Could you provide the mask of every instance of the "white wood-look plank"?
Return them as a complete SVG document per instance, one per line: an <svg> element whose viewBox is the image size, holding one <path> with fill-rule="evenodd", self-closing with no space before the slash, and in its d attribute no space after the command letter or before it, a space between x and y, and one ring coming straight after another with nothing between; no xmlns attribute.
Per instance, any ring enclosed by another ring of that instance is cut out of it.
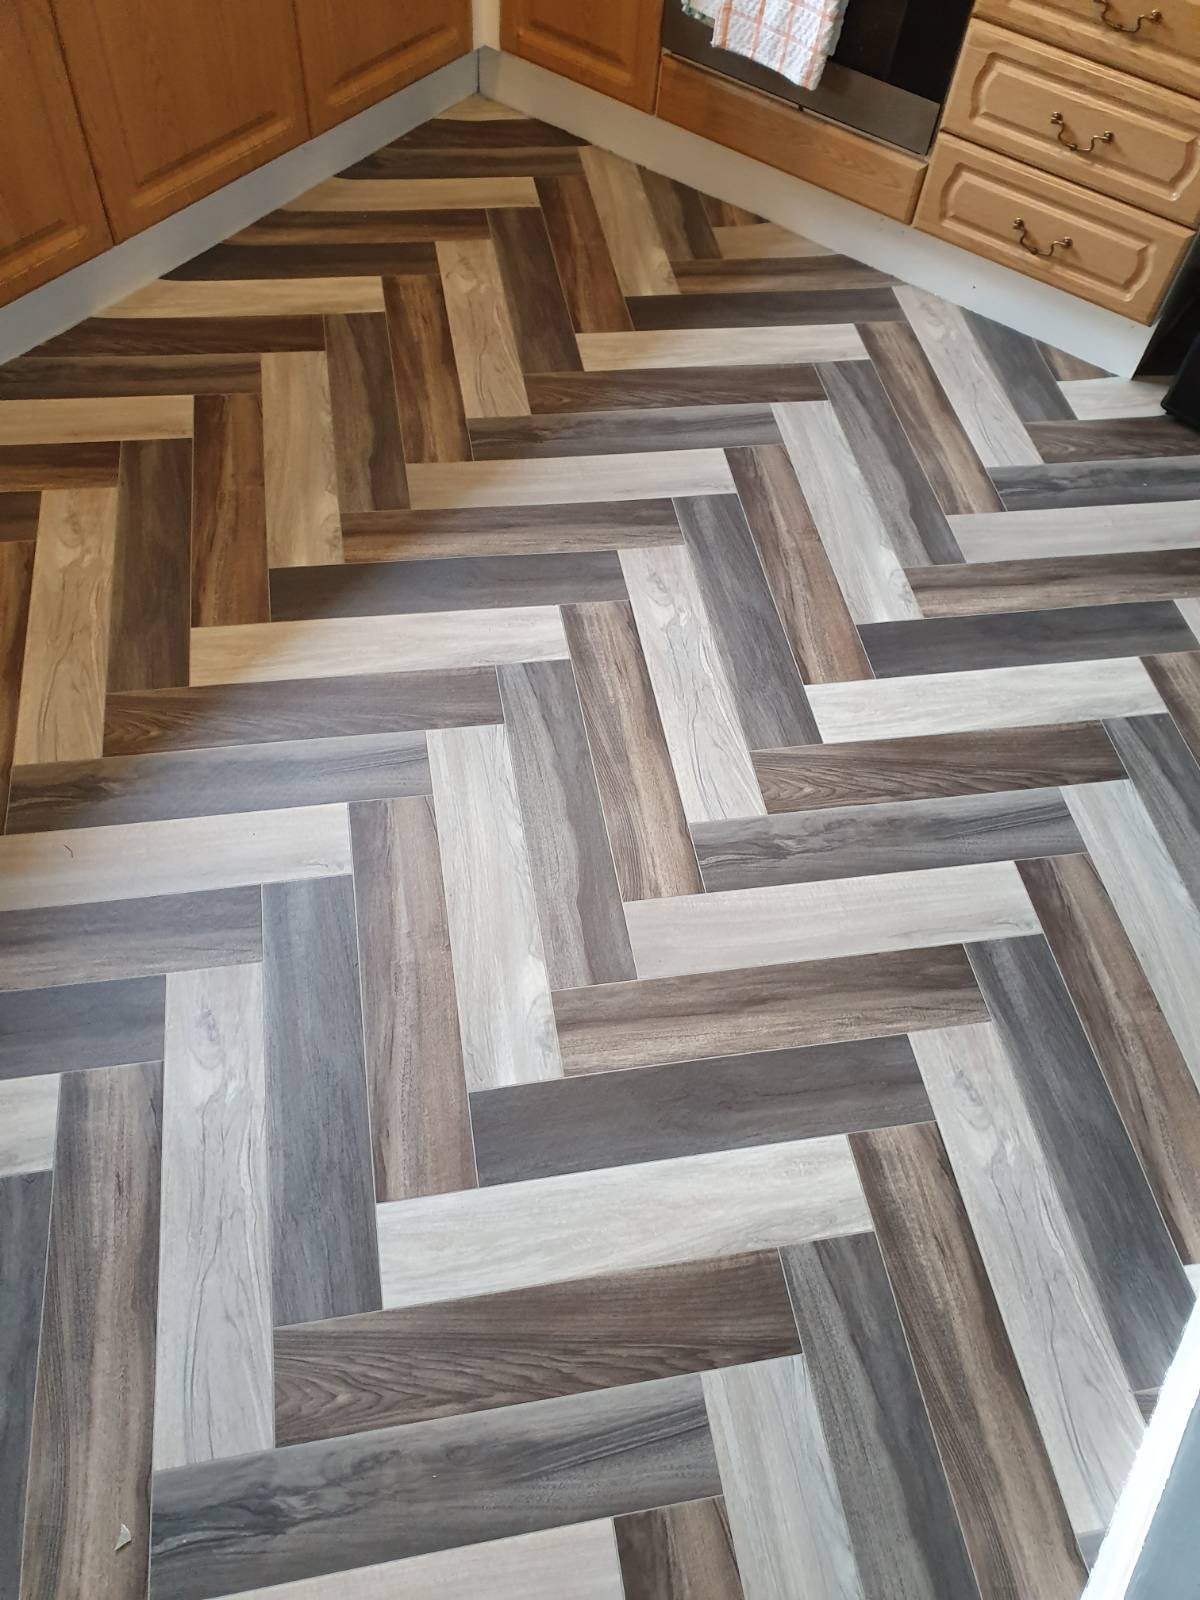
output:
<svg viewBox="0 0 1200 1600"><path fill-rule="evenodd" d="M0 446L191 437L193 429L193 396L189 395L137 395L90 398L53 398L22 401L0 401Z"/></svg>
<svg viewBox="0 0 1200 1600"><path fill-rule="evenodd" d="M576 1524L432 1553L398 1561L332 1573L230 1595L226 1600L480 1600L481 1595L490 1600L625 1600L613 1524L606 1520Z"/></svg>
<svg viewBox="0 0 1200 1600"><path fill-rule="evenodd" d="M981 562L1157 551L1200 546L1200 501L1142 503L1107 507L1070 507L951 515L949 522L967 562Z"/></svg>
<svg viewBox="0 0 1200 1600"><path fill-rule="evenodd" d="M1160 713L1164 705L1140 659L1116 658L1108 660L1055 663L809 686L809 702L823 739L829 743L1008 727L1019 727Z"/></svg>
<svg viewBox="0 0 1200 1600"><path fill-rule="evenodd" d="M409 464L408 476L412 506L417 510L569 503L733 493L733 482L724 453L719 448L521 460Z"/></svg>
<svg viewBox="0 0 1200 1600"><path fill-rule="evenodd" d="M90 759L101 755L117 520L117 489L97 487L43 492L38 523L13 758L15 765Z"/></svg>
<svg viewBox="0 0 1200 1600"><path fill-rule="evenodd" d="M262 387L264 491L269 566L326 565L342 561L342 543L327 361L323 350L264 354L261 359Z"/></svg>
<svg viewBox="0 0 1200 1600"><path fill-rule="evenodd" d="M863 1590L806 1360L802 1355L704 1372L702 1383L745 1600L796 1600L801 1591L806 1600L861 1600Z"/></svg>
<svg viewBox="0 0 1200 1600"><path fill-rule="evenodd" d="M1115 377L1069 380L1060 383L1060 388L1076 417L1081 420L1095 420L1161 416L1162 412L1161 401L1170 383L1164 379L1127 380Z"/></svg>
<svg viewBox="0 0 1200 1600"><path fill-rule="evenodd" d="M265 1079L261 965L248 965L168 974L166 985L160 1244L153 1458L156 1471L273 1447L274 1413Z"/></svg>
<svg viewBox="0 0 1200 1600"><path fill-rule="evenodd" d="M470 418L528 415L529 405L507 299L500 276L495 247L490 239L439 240L436 250L465 415Z"/></svg>
<svg viewBox="0 0 1200 1600"><path fill-rule="evenodd" d="M284 210L351 212L375 211L394 212L418 210L503 208L512 206L535 207L539 204L534 178L519 176L463 177L412 179L363 179L329 178L286 204Z"/></svg>
<svg viewBox="0 0 1200 1600"><path fill-rule="evenodd" d="M578 346L585 371L697 366L778 364L867 359L867 352L853 324L755 326L751 327L598 332L578 334Z"/></svg>
<svg viewBox="0 0 1200 1600"><path fill-rule="evenodd" d="M1200 972L1200 907L1191 899L1135 787L1125 780L1068 788L1063 791L1069 808L1184 1057L1200 1089L1200 994L1196 985Z"/></svg>
<svg viewBox="0 0 1200 1600"><path fill-rule="evenodd" d="M189 892L249 884L343 874L352 871L346 806L336 804L4 836L0 840L0 912Z"/></svg>
<svg viewBox="0 0 1200 1600"><path fill-rule="evenodd" d="M1001 862L846 878L827 882L781 885L631 902L624 908L639 978L651 978L1012 937L1040 932L1040 925L1014 862Z"/></svg>
<svg viewBox="0 0 1200 1600"><path fill-rule="evenodd" d="M726 672L717 648L689 554L683 545L621 550L620 560L684 810L689 823L765 814L765 807Z"/></svg>
<svg viewBox="0 0 1200 1600"><path fill-rule="evenodd" d="M867 1230L872 1223L846 1137L839 1135L590 1171L380 1205L377 1210L384 1306L409 1305L761 1249Z"/></svg>
<svg viewBox="0 0 1200 1600"><path fill-rule="evenodd" d="M1004 388L973 335L960 308L930 292L907 285L898 285L894 292L984 467L1039 465L1042 459Z"/></svg>
<svg viewBox="0 0 1200 1600"><path fill-rule="evenodd" d="M583 167L622 293L630 297L680 292L642 178L635 164L598 146L585 146L580 152Z"/></svg>
<svg viewBox="0 0 1200 1600"><path fill-rule="evenodd" d="M1074 1531L1087 1536L1106 1527L1145 1430L1097 1295L1012 1067L993 1024L980 1024L912 1034L912 1046Z"/></svg>
<svg viewBox="0 0 1200 1600"><path fill-rule="evenodd" d="M558 1041L530 867L505 730L501 725L431 731L428 742L466 1081L470 1091L561 1077Z"/></svg>
<svg viewBox="0 0 1200 1600"><path fill-rule="evenodd" d="M193 686L485 665L562 658L568 654L560 613L555 606L486 609L218 626L193 629L191 636L191 681Z"/></svg>
<svg viewBox="0 0 1200 1600"><path fill-rule="evenodd" d="M823 544L853 620L858 623L919 618L922 613L874 501L831 404L821 401L782 403L773 407L781 435L806 497Z"/></svg>
<svg viewBox="0 0 1200 1600"><path fill-rule="evenodd" d="M53 1161L60 1079L59 1074L49 1073L30 1077L0 1080L0 1177L50 1169Z"/></svg>
<svg viewBox="0 0 1200 1600"><path fill-rule="evenodd" d="M156 280L93 315L116 318L165 318L314 315L383 312L384 306L382 283L379 277L354 276L350 277L228 280Z"/></svg>

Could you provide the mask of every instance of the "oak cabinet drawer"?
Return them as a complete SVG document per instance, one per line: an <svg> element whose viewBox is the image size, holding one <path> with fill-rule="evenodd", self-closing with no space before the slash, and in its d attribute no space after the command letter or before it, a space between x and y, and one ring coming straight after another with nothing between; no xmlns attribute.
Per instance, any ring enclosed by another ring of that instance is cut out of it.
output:
<svg viewBox="0 0 1200 1600"><path fill-rule="evenodd" d="M943 129L1073 181L1182 223L1194 224L1200 214L1200 102L977 20L969 28L944 115Z"/></svg>
<svg viewBox="0 0 1200 1600"><path fill-rule="evenodd" d="M1200 0L976 0L974 15L1040 38L1064 49L1200 98ZM1159 19L1138 21L1140 15L1157 10Z"/></svg>
<svg viewBox="0 0 1200 1600"><path fill-rule="evenodd" d="M1177 225L945 134L937 140L914 220L917 228L1141 322L1149 322L1193 234Z"/></svg>

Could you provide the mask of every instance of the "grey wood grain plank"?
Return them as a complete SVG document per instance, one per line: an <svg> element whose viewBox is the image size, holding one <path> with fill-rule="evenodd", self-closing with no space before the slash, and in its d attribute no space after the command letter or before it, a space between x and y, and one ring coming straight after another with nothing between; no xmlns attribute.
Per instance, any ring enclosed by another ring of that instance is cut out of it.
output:
<svg viewBox="0 0 1200 1600"><path fill-rule="evenodd" d="M675 507L695 569L698 583L730 681L747 741L752 749L781 743L818 742L820 737L808 706L802 679L769 588L748 523L736 495L680 498Z"/></svg>
<svg viewBox="0 0 1200 1600"><path fill-rule="evenodd" d="M927 1120L931 1114L909 1042L903 1035L643 1067L632 1074L603 1072L545 1084L516 1086L473 1094L471 1110L480 1183L489 1185L841 1133L856 1129Z"/></svg>
<svg viewBox="0 0 1200 1600"><path fill-rule="evenodd" d="M739 1049L766 1050L884 1035L984 1019L985 1009L960 945L821 961L790 963L765 968L613 984L559 992L554 998L564 1068L568 1075L727 1054Z"/></svg>
<svg viewBox="0 0 1200 1600"><path fill-rule="evenodd" d="M800 1345L778 1256L771 1250L580 1279L279 1329L275 1341L276 1443L281 1446L623 1385L794 1353Z"/></svg>
<svg viewBox="0 0 1200 1600"><path fill-rule="evenodd" d="M1036 341L1003 324L966 309L962 315L1022 421L1028 424L1072 419L1074 414Z"/></svg>
<svg viewBox="0 0 1200 1600"><path fill-rule="evenodd" d="M574 678L570 662L546 662L500 668L499 682L551 988L568 988L633 978L635 973L619 890Z"/></svg>
<svg viewBox="0 0 1200 1600"><path fill-rule="evenodd" d="M428 794L430 784L425 735L416 731L331 737L315 743L308 739L103 758L92 761L56 763L14 769L8 828L10 834L256 811L265 809Z"/></svg>
<svg viewBox="0 0 1200 1600"><path fill-rule="evenodd" d="M1010 511L1190 501L1200 498L1200 452L1188 457L1161 457L1126 460L1067 462L1037 466L1001 466L993 469L992 477L1004 509Z"/></svg>
<svg viewBox="0 0 1200 1600"><path fill-rule="evenodd" d="M718 1497L615 1518L614 1527L625 1600L744 1600L724 1502Z"/></svg>
<svg viewBox="0 0 1200 1600"><path fill-rule="evenodd" d="M1147 659L1144 664L1175 723L1194 756L1200 761L1200 650Z"/></svg>
<svg viewBox="0 0 1200 1600"><path fill-rule="evenodd" d="M1113 602L1171 600L1200 593L1200 549L1151 550L1055 557L1042 552L1027 559L978 562L908 571L908 577L926 617L987 615L998 611L1048 609L1058 606L1100 605ZM1020 513L1003 513L1007 519Z"/></svg>
<svg viewBox="0 0 1200 1600"><path fill-rule="evenodd" d="M477 419L467 423L475 460L519 459L690 448L725 447L778 443L779 432L770 403L721 405L715 402L706 405L586 411Z"/></svg>
<svg viewBox="0 0 1200 1600"><path fill-rule="evenodd" d="M160 975L118 980L11 992L0 996L0 1078L147 1062L162 1059L164 980Z"/></svg>
<svg viewBox="0 0 1200 1600"><path fill-rule="evenodd" d="M1117 719L1105 726L1181 878L1193 900L1200 906L1200 765L1170 715Z"/></svg>
<svg viewBox="0 0 1200 1600"><path fill-rule="evenodd" d="M62 1081L41 1346L35 1391L20 1600L142 1600L146 1591L149 1538L158 1252L161 1071L156 1063L117 1068L101 1073L68 1073ZM116 1549L123 1527L129 1530L130 1540Z"/></svg>
<svg viewBox="0 0 1200 1600"><path fill-rule="evenodd" d="M375 1309L380 1305L374 1195L352 878L337 877L263 885L264 1021L271 1197L273 1320L278 1325Z"/></svg>
<svg viewBox="0 0 1200 1600"><path fill-rule="evenodd" d="M993 615L933 617L925 620L869 623L860 629L861 638L876 677L885 678L945 672L1124 657L1191 649L1196 641L1173 603L1164 601L1001 612Z"/></svg>
<svg viewBox="0 0 1200 1600"><path fill-rule="evenodd" d="M0 922L0 990L38 989L67 982L93 982L150 975L178 970L240 964L261 959L261 907L257 887L246 887L8 912Z"/></svg>
<svg viewBox="0 0 1200 1600"><path fill-rule="evenodd" d="M168 1473L156 1478L152 1600L195 1600L253 1586L265 1585L711 1495L720 1489L699 1378L686 1376L304 1445Z"/></svg>
<svg viewBox="0 0 1200 1600"><path fill-rule="evenodd" d="M1027 938L980 943L967 953L1004 1044L1091 1277L1132 1389L1147 1389L1159 1384L1177 1346L1194 1298L1134 1150L1045 940Z"/></svg>
<svg viewBox="0 0 1200 1600"><path fill-rule="evenodd" d="M702 877L708 892L841 878L1080 852L1084 847L1059 789L1031 789L1004 793L982 793L864 806L835 807L696 825L693 830Z"/></svg>
<svg viewBox="0 0 1200 1600"><path fill-rule="evenodd" d="M570 413L700 405L728 406L772 404L784 400L820 400L825 396L813 365L799 362L787 365L725 366L531 374L525 378L531 410L535 416L563 412Z"/></svg>
<svg viewBox="0 0 1200 1600"><path fill-rule="evenodd" d="M866 1600L960 1600L977 1600L978 1591L880 1252L873 1234L858 1234L783 1249L781 1257Z"/></svg>
<svg viewBox="0 0 1200 1600"><path fill-rule="evenodd" d="M0 1524L6 1531L0 1550L0 1594L15 1598L19 1592L30 1446L41 1324L52 1185L51 1172L45 1169L0 1177L0 1281L5 1285L0 1305L0 1392L5 1398L0 1410Z"/></svg>
<svg viewBox="0 0 1200 1600"><path fill-rule="evenodd" d="M145 754L170 750L419 731L437 727L484 724L502 720L494 668L467 667L437 671L369 674L194 687L108 696L106 708L104 755L109 756Z"/></svg>
<svg viewBox="0 0 1200 1600"><path fill-rule="evenodd" d="M276 622L311 618L398 614L625 599L625 587L617 554L609 550L537 555L462 556L444 560L356 563L311 567L276 568L271 575L272 618Z"/></svg>
<svg viewBox="0 0 1200 1600"><path fill-rule="evenodd" d="M46 1171L52 1169L60 1079L59 1074L43 1074L35 1076L0 1080L0 1177L19 1174Z"/></svg>
<svg viewBox="0 0 1200 1600"><path fill-rule="evenodd" d="M476 1179L436 824L430 803L423 797L351 806L350 821L376 1199L392 1200L471 1187Z"/></svg>
<svg viewBox="0 0 1200 1600"><path fill-rule="evenodd" d="M190 540L192 473L192 444L186 439L127 440L121 447L107 675L108 690L150 689L187 683L191 608Z"/></svg>

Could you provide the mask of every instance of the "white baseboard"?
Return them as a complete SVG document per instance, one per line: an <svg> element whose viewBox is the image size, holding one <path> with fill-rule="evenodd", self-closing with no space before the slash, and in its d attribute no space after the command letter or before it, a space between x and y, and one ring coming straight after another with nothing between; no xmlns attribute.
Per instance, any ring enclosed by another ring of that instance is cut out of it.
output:
<svg viewBox="0 0 1200 1600"><path fill-rule="evenodd" d="M480 92L685 183L756 212L815 241L1056 346L1122 376L1131 376L1151 336L1150 329L973 255L590 90L507 53L483 47L480 52Z"/></svg>
<svg viewBox="0 0 1200 1600"><path fill-rule="evenodd" d="M478 85L478 53L474 51L231 183L5 307L0 308L0 361L9 360L150 282L474 92Z"/></svg>

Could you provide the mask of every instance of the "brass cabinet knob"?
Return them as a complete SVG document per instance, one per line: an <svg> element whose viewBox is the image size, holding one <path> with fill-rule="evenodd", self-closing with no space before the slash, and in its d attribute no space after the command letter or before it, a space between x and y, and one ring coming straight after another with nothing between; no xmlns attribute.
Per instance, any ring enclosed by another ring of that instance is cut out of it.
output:
<svg viewBox="0 0 1200 1600"><path fill-rule="evenodd" d="M1018 233L1017 243L1029 253L1041 257L1050 257L1059 249L1069 249L1074 241L1068 236L1052 241L1047 248L1042 249L1029 239L1025 221L1019 217L1013 220L1012 226Z"/></svg>

